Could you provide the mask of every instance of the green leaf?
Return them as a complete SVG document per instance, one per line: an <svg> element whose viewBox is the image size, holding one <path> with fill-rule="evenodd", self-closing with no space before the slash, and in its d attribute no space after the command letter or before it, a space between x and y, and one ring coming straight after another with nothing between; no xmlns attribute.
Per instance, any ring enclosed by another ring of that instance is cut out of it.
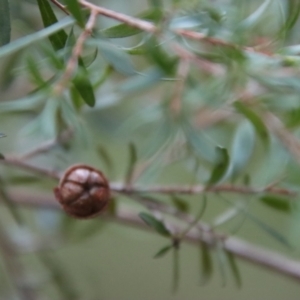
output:
<svg viewBox="0 0 300 300"><path fill-rule="evenodd" d="M0 154L0 160L5 160L5 158L3 154L1 152Z"/></svg>
<svg viewBox="0 0 300 300"><path fill-rule="evenodd" d="M50 4L48 0L37 0L39 8L43 22L45 28L50 26L58 22L58 21ZM54 49L57 51L63 48L64 48L67 39L67 35L64 30L60 30L55 33L49 36L49 39Z"/></svg>
<svg viewBox="0 0 300 300"><path fill-rule="evenodd" d="M7 0L0 0L0 47L10 42L10 37L11 29L10 18L9 1Z"/></svg>
<svg viewBox="0 0 300 300"><path fill-rule="evenodd" d="M168 253L173 247L173 245L168 245L164 247L159 250L154 256L154 258L160 258Z"/></svg>
<svg viewBox="0 0 300 300"><path fill-rule="evenodd" d="M108 170L111 172L112 172L114 167L113 166L113 161L111 156L109 152L105 147L100 145L101 146L98 146L96 150L97 150L98 157L104 162L107 169Z"/></svg>
<svg viewBox="0 0 300 300"><path fill-rule="evenodd" d="M82 13L81 8L78 2L78 0L65 0L66 5L68 10L76 20L79 25L83 28L85 25L84 18Z"/></svg>
<svg viewBox="0 0 300 300"><path fill-rule="evenodd" d="M270 0L266 0L259 6L260 7L256 10L249 16L244 20L242 22L239 26L240 26L245 29L248 29L254 26L261 20L263 16L268 10L272 1Z"/></svg>
<svg viewBox="0 0 300 300"><path fill-rule="evenodd" d="M11 54L17 51L41 40L62 29L66 28L73 24L74 24L74 20L70 17L65 17L57 23L54 24L46 28L34 33L18 39L0 48L0 57L2 57L6 55Z"/></svg>
<svg viewBox="0 0 300 300"><path fill-rule="evenodd" d="M130 26L126 24L120 24L100 31L101 35L107 38L120 38L132 36L137 34L143 32L141 29ZM164 13L159 9L155 8L143 12L139 14L136 16L137 18L151 21L155 22L159 21L162 17Z"/></svg>
<svg viewBox="0 0 300 300"><path fill-rule="evenodd" d="M132 143L130 143L129 146L129 162L125 178L125 181L127 185L130 185L133 178L132 178L134 171L135 166L137 161L137 151L135 145Z"/></svg>
<svg viewBox="0 0 300 300"><path fill-rule="evenodd" d="M145 48L147 51L146 55L147 54L150 60L156 64L166 75L171 76L175 73L178 61L178 59L179 58L170 56L168 52L160 45L159 41L152 37L145 43Z"/></svg>
<svg viewBox="0 0 300 300"><path fill-rule="evenodd" d="M165 227L164 223L158 220L154 217L146 213L140 213L139 216L147 225L154 229L160 234L166 237L171 237L171 234L169 230Z"/></svg>
<svg viewBox="0 0 300 300"><path fill-rule="evenodd" d="M234 104L234 106L237 110L239 112L242 114L252 123L258 134L262 139L263 141L267 141L269 140L269 136L268 131L265 125L259 116L254 112L242 103L237 101Z"/></svg>
<svg viewBox="0 0 300 300"><path fill-rule="evenodd" d="M189 208L189 204L188 203L185 199L179 198L179 197L175 195L171 195L172 202L177 209L182 212L188 212Z"/></svg>
<svg viewBox="0 0 300 300"><path fill-rule="evenodd" d="M267 206L280 211L287 213L291 212L291 206L289 200L290 199L283 198L276 196L271 195L267 195L262 197L261 196L260 200L263 204L267 205Z"/></svg>
<svg viewBox="0 0 300 300"><path fill-rule="evenodd" d="M211 278L213 271L213 264L211 256L211 250L207 244L203 242L200 242L199 247L200 268L201 272L201 282L202 284L206 282Z"/></svg>
<svg viewBox="0 0 300 300"><path fill-rule="evenodd" d="M231 158L229 167L226 176L230 176L234 177L240 173L247 164L253 152L255 141L255 133L252 125L246 120L239 125L235 133L232 146L230 158Z"/></svg>
<svg viewBox="0 0 300 300"><path fill-rule="evenodd" d="M96 101L92 85L91 84L90 80L88 77L88 73L86 69L83 65L83 61L79 58L79 67L73 81L72 81L77 91L80 95L86 104L92 107L94 106Z"/></svg>
<svg viewBox="0 0 300 300"><path fill-rule="evenodd" d="M216 147L216 151L219 157L215 166L208 181L208 186L214 185L221 181L221 180L224 176L225 175L229 165L230 161L228 153L226 149L221 147Z"/></svg>
<svg viewBox="0 0 300 300"><path fill-rule="evenodd" d="M242 284L242 281L240 272L236 262L235 257L231 252L225 251L228 261L230 269L232 273L236 284L238 288L241 288Z"/></svg>
<svg viewBox="0 0 300 300"><path fill-rule="evenodd" d="M125 75L132 75L136 74L136 73L129 55L114 45L106 41L102 40L98 40L97 42L100 53L115 70Z"/></svg>
<svg viewBox="0 0 300 300"><path fill-rule="evenodd" d="M43 77L41 73L39 68L37 67L36 60L30 55L29 55L26 60L26 64L28 71L29 74L34 83L38 86L45 86L46 84L46 83L43 79Z"/></svg>

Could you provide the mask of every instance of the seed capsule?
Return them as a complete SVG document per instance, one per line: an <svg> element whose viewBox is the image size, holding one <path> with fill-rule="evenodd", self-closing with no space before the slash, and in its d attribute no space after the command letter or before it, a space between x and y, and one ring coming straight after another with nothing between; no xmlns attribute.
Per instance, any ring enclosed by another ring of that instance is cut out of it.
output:
<svg viewBox="0 0 300 300"><path fill-rule="evenodd" d="M60 181L58 187L54 188L54 193L57 200L62 206L66 213L76 218L91 218L96 216L106 208L109 202L110 196L110 192L109 183L103 173L98 170L86 165L81 164L72 166L66 170Z"/></svg>

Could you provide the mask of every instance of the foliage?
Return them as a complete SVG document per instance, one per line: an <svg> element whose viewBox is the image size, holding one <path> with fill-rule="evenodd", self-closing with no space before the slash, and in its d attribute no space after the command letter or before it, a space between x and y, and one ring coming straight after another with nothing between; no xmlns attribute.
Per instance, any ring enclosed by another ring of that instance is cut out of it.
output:
<svg viewBox="0 0 300 300"><path fill-rule="evenodd" d="M259 230L271 238L269 248L278 241L288 249L299 247L293 233L300 222L298 210L300 143L298 138L300 121L299 28L300 4L293 0L271 1L221 1L148 1L147 7L139 4L140 12L133 11L131 15L104 8L99 1L94 5L86 1L65 0L63 5L56 1L41 0L24 2L0 0L0 54L1 72L0 131L0 195L11 219L7 221L30 232L28 240L43 239L43 229L36 231L35 221L27 219L16 199L13 195L17 189L49 193L58 173L74 162L82 161L100 168L110 179L114 199L108 212L102 219L124 221L123 207L129 208L134 217L130 220L142 228L147 228L169 241L154 254L155 258L163 258L173 252L173 286L176 290L180 280L179 269L185 267L178 259L185 239L199 246L200 268L204 283L218 271L212 264L219 263L219 271L224 283L229 273L240 288L243 276L235 257L244 257L225 243L247 223L254 223ZM89 221L77 231L78 222L65 217L58 218L56 214L51 220L53 233L48 251L59 240L67 239L81 243L105 228L106 222ZM57 262L52 264L52 253L35 255L40 264L53 275L52 280L58 292L66 299L83 297L65 277L64 270ZM23 251L16 251L21 240L14 241L6 228L6 221L0 223L0 245L4 259L12 261ZM14 269L20 270L24 283L27 275L23 264L7 265L7 271L15 287L2 293L23 296L25 288L19 285ZM261 211L271 216L279 214L295 225L285 228L263 215ZM200 194L204 195L199 216L196 205L190 202ZM207 205L217 199L214 215L206 214ZM28 293L39 296L39 289L28 282ZM24 13L32 8L36 24ZM3 244L9 245L13 250L9 256ZM119 22L112 26L103 16ZM246 258L255 261L255 254ZM279 268L273 266L273 270L280 272Z"/></svg>

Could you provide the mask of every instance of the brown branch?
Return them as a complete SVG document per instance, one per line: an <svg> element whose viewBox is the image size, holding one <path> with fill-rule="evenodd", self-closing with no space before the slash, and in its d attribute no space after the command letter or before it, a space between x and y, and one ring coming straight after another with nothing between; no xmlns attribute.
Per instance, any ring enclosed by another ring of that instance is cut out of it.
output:
<svg viewBox="0 0 300 300"><path fill-rule="evenodd" d="M216 244L216 238L222 239L222 244L225 250L233 254L240 259L247 261L258 266L266 268L277 273L300 281L300 262L289 258L280 254L249 243L239 238L233 237L225 237L222 235L217 235L213 232L209 230L203 231L193 228L184 236L183 241L198 246L200 241L201 241L213 248ZM52 196L32 194L21 192L11 191L10 196L16 204L27 205L33 207L43 207L55 209L60 208ZM138 216L136 212L131 208L128 208L118 205L115 215L103 215L100 217L111 221L135 227L146 230L151 230ZM167 225L181 233L182 229L176 222L169 221ZM171 206L170 209L175 210Z"/></svg>

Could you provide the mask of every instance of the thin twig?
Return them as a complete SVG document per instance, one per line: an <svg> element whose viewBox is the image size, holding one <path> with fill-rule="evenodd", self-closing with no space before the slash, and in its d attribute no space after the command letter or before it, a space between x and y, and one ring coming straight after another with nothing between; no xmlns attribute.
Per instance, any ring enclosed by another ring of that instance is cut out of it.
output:
<svg viewBox="0 0 300 300"><path fill-rule="evenodd" d="M61 3L56 0L50 0L51 2L65 13L68 15L69 15L69 13L65 6L61 4Z"/></svg>
<svg viewBox="0 0 300 300"><path fill-rule="evenodd" d="M267 268L274 272L300 281L300 262L289 258L280 254L249 243L239 238L233 237L224 237L224 235L219 236L214 232L208 230L202 231L198 229L192 229L184 236L183 241L199 246L199 241L201 241L212 247L214 247L216 243L216 238L221 238L224 249L239 258L261 267ZM34 207L45 207L55 209L60 209L53 197L43 194L38 195L24 192L11 191L10 196L15 202L22 205L26 205ZM103 215L100 217L119 223L124 224L146 230L151 230L138 216L136 212L131 208L128 208L118 205L115 215ZM179 232L183 231L177 222L173 222L169 221L171 227L176 229ZM204 226L205 224L200 223ZM171 207L170 209L175 209Z"/></svg>
<svg viewBox="0 0 300 300"><path fill-rule="evenodd" d="M85 40L91 35L93 27L95 26L96 21L97 13L95 10L91 10L91 13L87 23L86 24L84 31L80 34L75 45L73 49L72 54L67 64L66 69L62 77L59 82L55 85L54 90L54 94L60 96L72 75L77 65L79 56L81 55L83 48Z"/></svg>

